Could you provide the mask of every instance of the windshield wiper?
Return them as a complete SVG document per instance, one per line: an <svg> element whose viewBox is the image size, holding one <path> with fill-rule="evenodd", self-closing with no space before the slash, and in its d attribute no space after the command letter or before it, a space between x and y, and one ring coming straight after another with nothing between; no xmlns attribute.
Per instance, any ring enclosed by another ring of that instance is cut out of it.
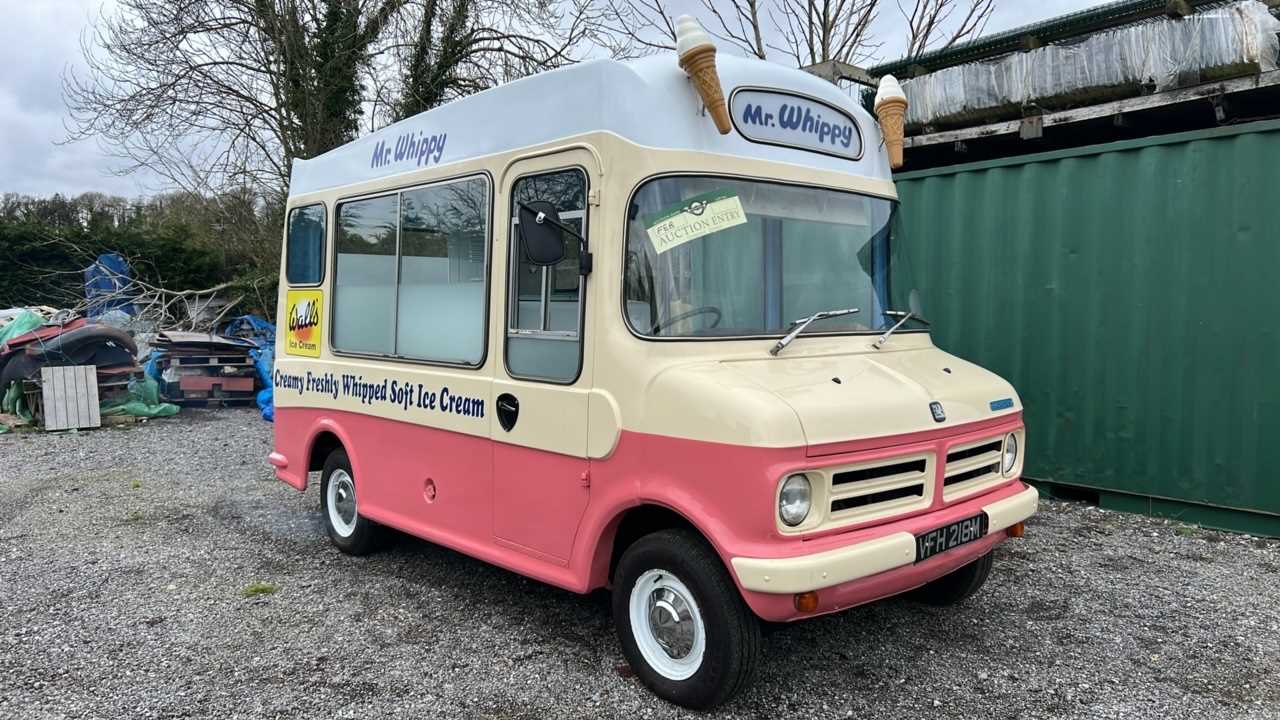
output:
<svg viewBox="0 0 1280 720"><path fill-rule="evenodd" d="M785 348L802 332L812 323L819 320L853 314L860 312L860 308L848 308L835 310L821 311L807 317L797 320L791 324L795 327L788 334L779 340L769 351L770 355L776 356L779 352Z"/></svg>
<svg viewBox="0 0 1280 720"><path fill-rule="evenodd" d="M898 329L909 320L915 320L927 326L931 325L928 321L916 315L914 311L907 312L892 310L886 310L881 312L886 316L901 318L895 324L884 333L873 343L873 347L877 350L881 348Z"/></svg>

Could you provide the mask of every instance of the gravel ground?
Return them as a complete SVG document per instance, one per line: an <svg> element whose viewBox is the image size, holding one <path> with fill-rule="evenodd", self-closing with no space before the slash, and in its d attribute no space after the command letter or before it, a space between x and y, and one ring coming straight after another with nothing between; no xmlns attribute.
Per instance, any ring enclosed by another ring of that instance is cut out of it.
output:
<svg viewBox="0 0 1280 720"><path fill-rule="evenodd" d="M576 597L432 545L405 537L387 552L361 560L341 556L323 537L316 490L301 494L274 480L265 462L271 430L250 411L198 412L132 427L68 434L0 436L0 717L335 717L660 718L695 716L656 699L625 671L603 593ZM1067 503L1045 502L1023 541L1005 543L997 552L995 572L982 594L947 612L893 599L769 633L758 683L714 717L1177 718L1280 718L1280 544Z"/></svg>

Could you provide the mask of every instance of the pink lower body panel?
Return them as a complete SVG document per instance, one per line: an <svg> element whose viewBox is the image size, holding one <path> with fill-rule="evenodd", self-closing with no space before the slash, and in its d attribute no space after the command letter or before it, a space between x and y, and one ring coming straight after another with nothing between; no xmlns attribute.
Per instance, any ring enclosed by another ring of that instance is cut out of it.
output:
<svg viewBox="0 0 1280 720"><path fill-rule="evenodd" d="M853 527L804 539L780 537L775 528L775 489L779 478L798 469L916 452L926 448L945 454L946 443L999 433L1022 425L1020 416L976 423L968 427L881 439L876 444L834 449L818 458L807 454L806 449L745 447L624 431L613 453L606 459L588 460L504 444L490 439L345 411L281 407L276 410L275 447L269 458L279 479L304 491L310 459L317 436L331 432L347 450L355 475L361 512L373 520L530 577L579 593L609 585L614 538L627 513L641 506L659 506L682 517L708 540L732 574L733 557L784 558L823 552L904 531L917 535L981 511L981 506L1020 492L1025 486L1014 480L976 498L943 506L940 498L933 507L893 522ZM805 617L836 611L915 588L981 556L1006 536L1000 532L925 561L818 591L819 608ZM764 620L785 621L799 618L792 595L750 592L738 586L751 609Z"/></svg>
<svg viewBox="0 0 1280 720"><path fill-rule="evenodd" d="M816 591L818 596L818 607L814 611L802 613L796 610L793 595L763 593L743 590L744 598L755 614L770 622L787 622L836 612L899 594L922 586L980 558L1007 538L1006 532L997 532L971 543L930 558L920 563L891 570L868 577Z"/></svg>

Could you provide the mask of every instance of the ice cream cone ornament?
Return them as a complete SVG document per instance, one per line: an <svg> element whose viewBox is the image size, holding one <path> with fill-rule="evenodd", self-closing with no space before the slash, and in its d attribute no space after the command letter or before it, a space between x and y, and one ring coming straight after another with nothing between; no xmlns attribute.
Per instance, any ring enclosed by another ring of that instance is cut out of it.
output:
<svg viewBox="0 0 1280 720"><path fill-rule="evenodd" d="M885 144L889 155L891 168L896 170L904 165L903 151L905 135L905 117L908 105L907 99L898 81L891 75L885 75L880 80L874 103L874 110L879 120Z"/></svg>
<svg viewBox="0 0 1280 720"><path fill-rule="evenodd" d="M681 68L689 75L707 110L711 115L719 132L727 135L732 127L728 109L716 67L716 45L694 17L683 15L676 19L676 47Z"/></svg>

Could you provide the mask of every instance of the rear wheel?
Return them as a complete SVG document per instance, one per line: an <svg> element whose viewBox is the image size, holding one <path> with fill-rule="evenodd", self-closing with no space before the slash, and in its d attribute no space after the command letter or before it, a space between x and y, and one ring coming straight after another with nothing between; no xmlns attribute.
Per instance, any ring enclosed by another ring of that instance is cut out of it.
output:
<svg viewBox="0 0 1280 720"><path fill-rule="evenodd" d="M321 506L328 536L333 544L344 553L352 555L364 555L376 550L385 531L382 527L360 515L354 474L345 450L340 448L331 452L324 465L321 476Z"/></svg>
<svg viewBox="0 0 1280 720"><path fill-rule="evenodd" d="M950 606L962 602L978 592L989 577L993 562L993 554L989 552L976 560L917 589L912 595L916 600L934 606Z"/></svg>
<svg viewBox="0 0 1280 720"><path fill-rule="evenodd" d="M694 709L710 709L726 701L751 682L760 652L760 623L748 609L718 555L697 534L684 530L665 530L641 538L624 552L616 569L612 603L615 623L626 659L644 684L665 700Z"/></svg>

